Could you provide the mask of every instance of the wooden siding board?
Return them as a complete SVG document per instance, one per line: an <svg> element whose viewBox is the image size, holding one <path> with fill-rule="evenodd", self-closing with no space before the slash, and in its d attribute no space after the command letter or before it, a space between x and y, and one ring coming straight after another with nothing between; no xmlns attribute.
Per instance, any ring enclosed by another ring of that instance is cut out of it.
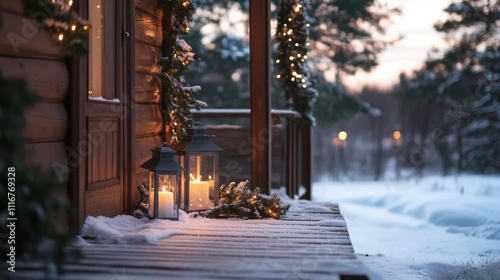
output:
<svg viewBox="0 0 500 280"><path fill-rule="evenodd" d="M139 137L135 139L136 155L136 159L135 166L137 173L141 173L147 170L139 166L152 157L151 150L154 147L158 147L162 144L160 135L153 135L151 136Z"/></svg>
<svg viewBox="0 0 500 280"><path fill-rule="evenodd" d="M144 12L148 12L149 14L154 15L162 20L163 16L163 11L161 8L159 0L146 0L148 1L142 0L134 0L134 2L136 9Z"/></svg>
<svg viewBox="0 0 500 280"><path fill-rule="evenodd" d="M62 140L57 142L53 142L31 143L26 144L26 154L28 155L26 158L26 162L31 165L41 167L41 169L47 172L54 171L54 164L57 164L59 166L68 166L65 150L66 145ZM65 176L62 178L65 183L68 180L67 173L64 173Z"/></svg>
<svg viewBox="0 0 500 280"><path fill-rule="evenodd" d="M161 47L162 41L162 24L161 19L156 16L151 14L151 13L140 10L136 10L135 17L136 42L137 41L141 42L158 47Z"/></svg>
<svg viewBox="0 0 500 280"><path fill-rule="evenodd" d="M135 125L136 137L146 136L151 135L159 135L162 129L162 118L160 110L158 104L136 104L135 108L136 118Z"/></svg>
<svg viewBox="0 0 500 280"><path fill-rule="evenodd" d="M135 87L134 91L135 95L135 103L158 103L159 101L160 83L159 78L152 74L136 73L135 76Z"/></svg>
<svg viewBox="0 0 500 280"><path fill-rule="evenodd" d="M64 61L54 61L42 59L20 58L16 58L0 56L0 71L5 78L23 78L27 81L29 89L37 94L45 102L63 102L68 92L69 86L69 76L67 68Z"/></svg>
<svg viewBox="0 0 500 280"><path fill-rule="evenodd" d="M50 59L62 60L64 56L60 51L58 47L53 43L50 35L42 29L37 27L36 23L19 15L3 11L0 11L0 18L2 19L2 23L0 26L0 49L0 54L8 56L21 57L45 58Z"/></svg>
<svg viewBox="0 0 500 280"><path fill-rule="evenodd" d="M156 63L161 55L161 49L158 47L135 41L135 66L136 72L150 74L155 73L159 73L160 70Z"/></svg>
<svg viewBox="0 0 500 280"><path fill-rule="evenodd" d="M8 12L14 14L18 15L22 15L23 14L23 10L22 5L20 0L16 0L12 1L13 0L9 1L0 1L0 11Z"/></svg>
<svg viewBox="0 0 500 280"><path fill-rule="evenodd" d="M42 142L52 142L63 141L66 135L68 124L68 120L66 110L62 103L49 103L41 102L27 109L25 113L26 121L26 128L24 129L24 133L27 143Z"/></svg>

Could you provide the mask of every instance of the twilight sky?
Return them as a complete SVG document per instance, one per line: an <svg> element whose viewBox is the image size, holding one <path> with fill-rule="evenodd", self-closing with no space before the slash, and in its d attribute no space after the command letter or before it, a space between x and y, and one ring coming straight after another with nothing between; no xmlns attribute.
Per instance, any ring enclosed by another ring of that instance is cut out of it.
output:
<svg viewBox="0 0 500 280"><path fill-rule="evenodd" d="M443 34L439 34L433 30L433 25L436 21L445 19L445 14L443 11L451 2L451 0L386 0L387 2L398 5L402 8L402 15L392 17L394 22L387 28L387 35L391 35L395 36L401 34L406 37L393 46L387 48L379 57L379 66L369 73L365 73L360 71L354 76L346 77L344 81L349 88L355 91L359 90L365 85L371 85L384 88L398 82L399 73L403 71L408 72L421 66L432 46L441 48L445 46L443 39L442 41Z"/></svg>

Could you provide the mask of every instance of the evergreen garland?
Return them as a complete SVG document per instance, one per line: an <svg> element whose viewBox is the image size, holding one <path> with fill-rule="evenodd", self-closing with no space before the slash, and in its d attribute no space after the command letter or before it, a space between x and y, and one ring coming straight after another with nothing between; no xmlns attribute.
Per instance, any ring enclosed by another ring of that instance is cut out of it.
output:
<svg viewBox="0 0 500 280"><path fill-rule="evenodd" d="M164 5L172 5L172 28L169 33L164 33L163 41L166 49L165 56L160 58L158 62L161 68L160 78L162 83L160 106L165 124L169 126L172 132L173 138L173 142L177 142L177 137L186 133L185 129L193 126L194 122L190 109L194 108L198 110L207 105L193 96L202 89L198 86L188 86L184 78L183 74L190 64L198 59L197 55L193 54L191 46L182 39L182 35L190 33L190 25L194 8L190 0L180 0L168 1L164 0Z"/></svg>
<svg viewBox="0 0 500 280"><path fill-rule="evenodd" d="M22 0L24 16L29 19L33 19L34 23L39 24L51 34L53 42L59 46L65 55L81 55L88 53L88 35L90 26L88 22L79 17L78 13L72 10L74 1L70 0Z"/></svg>
<svg viewBox="0 0 500 280"><path fill-rule="evenodd" d="M222 185L219 192L220 196L218 205L212 209L206 211L201 215L208 217L216 218L225 217L231 217L255 219L262 218L271 218L280 219L289 209L290 205L283 205L282 200L275 195L269 196L260 193L260 189L257 187L252 190L249 186L249 181L244 181L236 185L235 181L227 185Z"/></svg>
<svg viewBox="0 0 500 280"><path fill-rule="evenodd" d="M308 41L309 35L309 25L306 21L307 14L305 10L306 0L281 0L278 12L278 24L275 37L278 43L278 54L275 62L278 68L278 73L277 78L280 79L282 87L285 92L286 101L289 107L302 114L303 120L313 125L315 124L315 119L312 113L313 106L316 100L318 94L316 89L314 89L310 80L311 75L310 70L307 65L307 53L309 49L309 45Z"/></svg>

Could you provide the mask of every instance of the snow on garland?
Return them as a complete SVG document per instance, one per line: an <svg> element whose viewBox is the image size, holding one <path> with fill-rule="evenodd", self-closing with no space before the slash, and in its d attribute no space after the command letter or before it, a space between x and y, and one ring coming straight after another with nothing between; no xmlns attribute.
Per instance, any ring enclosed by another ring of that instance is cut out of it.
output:
<svg viewBox="0 0 500 280"><path fill-rule="evenodd" d="M74 11L72 11L74 1L70 0L22 0L23 12L25 17L33 21L25 24L33 24L41 26L51 34L52 41L59 46L65 55L80 55L88 53L88 37L90 26L88 21L84 20ZM18 46L25 43L27 39L17 34L12 33L7 36L10 42L14 46ZM34 29L37 27L32 25Z"/></svg>
<svg viewBox="0 0 500 280"><path fill-rule="evenodd" d="M277 195L270 196L260 193L260 189L257 187L252 190L249 186L249 180L237 184L233 181L228 185L222 185L219 192L220 196L218 205L212 209L201 213L202 216L211 218L230 217L255 219L262 218L271 218L280 219L289 209L291 205L284 205L281 200Z"/></svg>
<svg viewBox="0 0 500 280"><path fill-rule="evenodd" d="M309 49L309 45L308 41L309 35L309 25L306 21L306 13L304 9L306 4L306 0L281 0L278 12L278 23L275 36L278 43L278 54L275 62L278 68L278 73L277 78L281 80L281 85L284 91L288 106L302 114L302 119L313 125L315 124L315 119L312 113L312 109L318 95L317 91L312 85L310 78L311 74L307 62L307 53Z"/></svg>
<svg viewBox="0 0 500 280"><path fill-rule="evenodd" d="M164 33L163 40L164 45L168 47L164 57L159 58L158 64L161 68L160 78L162 84L160 106L163 118L165 124L169 126L172 132L173 142L177 142L177 137L185 134L185 129L193 126L194 122L190 109L194 108L198 110L208 105L205 102L198 100L194 97L202 88L198 86L188 86L184 78L183 74L188 68L191 63L198 60L198 56L192 52L191 46L182 39L181 36L190 32L189 26L192 19L194 8L190 0L176 0L174 1L163 1L165 5L172 5L172 14L173 18L172 27L172 31Z"/></svg>

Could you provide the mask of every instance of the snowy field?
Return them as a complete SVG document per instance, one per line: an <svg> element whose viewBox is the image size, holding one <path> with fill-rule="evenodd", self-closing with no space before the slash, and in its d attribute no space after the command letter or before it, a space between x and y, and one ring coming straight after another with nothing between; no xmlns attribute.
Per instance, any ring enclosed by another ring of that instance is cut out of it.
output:
<svg viewBox="0 0 500 280"><path fill-rule="evenodd" d="M378 182L344 182L325 180L313 184L313 201L321 201L338 202L342 213L346 219L355 251L366 265L380 275L384 279L500 279L500 176L461 175L447 177L431 176L420 179Z"/></svg>

